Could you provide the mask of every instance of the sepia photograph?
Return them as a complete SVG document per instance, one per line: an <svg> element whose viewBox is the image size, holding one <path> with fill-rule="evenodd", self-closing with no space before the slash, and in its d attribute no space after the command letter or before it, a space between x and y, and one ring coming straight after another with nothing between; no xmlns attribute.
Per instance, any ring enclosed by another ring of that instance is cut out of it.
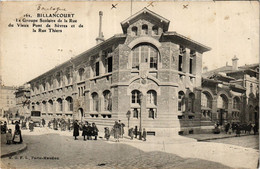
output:
<svg viewBox="0 0 260 169"><path fill-rule="evenodd" d="M259 169L259 1L141 1L137 0L119 1L0 1L0 115L1 135L0 168L7 169L146 169L226 169L236 168Z"/></svg>

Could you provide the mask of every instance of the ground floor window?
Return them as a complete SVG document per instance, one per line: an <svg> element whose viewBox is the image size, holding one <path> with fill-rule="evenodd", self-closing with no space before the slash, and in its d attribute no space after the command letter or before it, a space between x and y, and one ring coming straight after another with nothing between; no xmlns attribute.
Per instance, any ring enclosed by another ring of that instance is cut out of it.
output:
<svg viewBox="0 0 260 169"><path fill-rule="evenodd" d="M157 118L157 109L153 108L149 108L148 111L148 117L153 119Z"/></svg>
<svg viewBox="0 0 260 169"><path fill-rule="evenodd" d="M138 118L139 116L140 109L138 108L133 108L132 110L133 114L133 118Z"/></svg>
<svg viewBox="0 0 260 169"><path fill-rule="evenodd" d="M207 119L211 120L212 118L212 111L210 110L201 110L202 117L205 119Z"/></svg>

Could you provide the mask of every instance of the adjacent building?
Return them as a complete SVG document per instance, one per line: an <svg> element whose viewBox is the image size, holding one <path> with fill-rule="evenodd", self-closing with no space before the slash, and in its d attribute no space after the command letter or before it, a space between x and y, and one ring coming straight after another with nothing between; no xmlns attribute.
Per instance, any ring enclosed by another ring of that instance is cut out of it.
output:
<svg viewBox="0 0 260 169"><path fill-rule="evenodd" d="M11 86L6 86L2 84L0 84L0 114L1 112L0 116L2 117L7 114L8 114L9 110L13 108L13 106L14 108L16 104L15 93L14 95L16 88L17 87Z"/></svg>
<svg viewBox="0 0 260 169"><path fill-rule="evenodd" d="M259 119L259 64L254 64L238 67L238 58L235 56L232 60L232 66L228 65L209 71L204 70L202 82L202 115L211 120L217 122L221 124L229 122L254 123L255 124ZM212 116L208 116L209 113Z"/></svg>

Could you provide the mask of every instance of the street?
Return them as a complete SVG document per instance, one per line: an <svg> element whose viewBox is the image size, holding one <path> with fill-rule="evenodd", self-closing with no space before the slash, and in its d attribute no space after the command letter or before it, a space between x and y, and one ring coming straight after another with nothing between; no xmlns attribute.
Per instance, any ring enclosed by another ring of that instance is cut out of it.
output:
<svg viewBox="0 0 260 169"><path fill-rule="evenodd" d="M250 160L255 159L251 163L245 164L241 166L241 164L231 164L223 162L217 157L223 153L224 152L219 151L220 154L215 153L211 155L211 151L215 151L221 147L226 151L227 144L200 142L193 141L181 144L180 143L172 144L160 144L144 142L137 140L132 141L125 138L118 143L114 142L113 139L106 141L100 138L96 141L92 140L84 141L80 135L79 140L74 140L72 136L72 132L64 131L66 132L56 131L45 128L35 128L35 132L30 132L27 130L22 130L24 142L28 145L27 150L14 156L2 159L2 163L9 168L91 168L222 168L232 168L238 165L243 168L253 168L248 166L256 166L257 152L256 150L243 148L235 148L233 153L238 154L234 151L240 151L240 156L236 156L242 158L241 151L245 151L245 156L250 156L243 160ZM198 155L208 151L206 157Z"/></svg>

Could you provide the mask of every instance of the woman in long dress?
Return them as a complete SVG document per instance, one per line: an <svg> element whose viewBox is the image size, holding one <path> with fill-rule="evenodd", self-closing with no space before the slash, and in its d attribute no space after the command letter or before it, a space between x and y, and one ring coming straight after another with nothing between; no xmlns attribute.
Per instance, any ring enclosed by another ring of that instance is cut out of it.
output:
<svg viewBox="0 0 260 169"><path fill-rule="evenodd" d="M79 137L79 127L77 119L74 123L73 128L73 135L75 138L75 140L79 140L77 138L78 135Z"/></svg>
<svg viewBox="0 0 260 169"><path fill-rule="evenodd" d="M19 143L17 144L21 144L23 141L21 133L20 127L17 121L16 122L15 129L14 133L13 140L12 140L14 144Z"/></svg>

